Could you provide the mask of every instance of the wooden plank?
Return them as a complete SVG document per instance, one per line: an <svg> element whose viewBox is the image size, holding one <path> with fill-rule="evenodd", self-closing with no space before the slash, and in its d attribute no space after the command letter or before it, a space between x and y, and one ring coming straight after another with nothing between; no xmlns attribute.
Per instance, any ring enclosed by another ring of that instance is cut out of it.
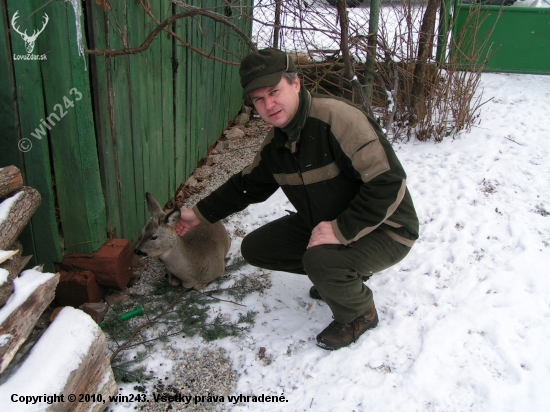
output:
<svg viewBox="0 0 550 412"><path fill-rule="evenodd" d="M136 225L141 227L131 228L132 238L137 238L137 232L145 223L149 216L145 209L145 192L151 189L152 183L150 179L152 167L150 160L151 134L152 125L151 120L155 114L148 111L156 105L149 91L150 80L147 67L151 62L150 48L139 54L128 56L130 77L132 118L133 164L134 169L133 174L135 184L135 195ZM150 19L136 1L128 4L128 42L133 46L141 44L151 29L148 23Z"/></svg>
<svg viewBox="0 0 550 412"><path fill-rule="evenodd" d="M190 162L191 171L195 168L200 154L199 141L199 126L200 122L199 117L199 105L202 100L202 96L200 92L200 88L202 79L202 71L200 65L200 60L201 56L194 52L191 53L192 59L192 94L190 103L192 112L191 121L191 145L192 155ZM201 17L196 17L192 19L191 29L192 27L192 44L197 47L201 47L200 40L200 35L198 22Z"/></svg>
<svg viewBox="0 0 550 412"><path fill-rule="evenodd" d="M187 50L179 41L175 40L173 47L176 67L174 75L174 95L175 109L174 107L175 128L174 132L175 148L174 152L175 158L176 180L178 185L184 182L189 175L187 168L188 150L187 140L188 132L188 123L187 118L188 114L187 95L188 88L187 59ZM186 24L182 20L176 21L176 27L175 31L181 38L186 39L187 35Z"/></svg>
<svg viewBox="0 0 550 412"><path fill-rule="evenodd" d="M111 109L114 113L114 142L118 155L117 165L120 179L119 188L119 211L121 218L120 227L118 232L120 237L135 240L137 236L137 231L141 229L137 219L137 213L136 202L141 201L136 198L134 167L133 162L125 160L133 158L133 135L142 132L133 130L132 123L132 107L130 73L130 62L129 55L111 58L112 68L111 74L112 102ZM121 31L123 35L127 37L128 18L127 13L129 5L134 0L126 0L115 3L111 3L112 9L110 14L111 24L117 24L117 30ZM110 24L108 48L115 49L123 48L124 44L121 38L115 32Z"/></svg>
<svg viewBox="0 0 550 412"><path fill-rule="evenodd" d="M120 178L118 170L118 155L115 143L114 113L110 109L113 95L111 85L112 60L99 56L91 55L89 59L93 90L94 103L93 101L99 161L101 178L105 196L107 220L107 233L115 232L116 236L121 236L121 221L119 200L120 196L119 190ZM87 20L86 24L88 29L90 42L89 48L105 50L109 42L109 36L113 34L107 27L107 11L94 2L85 2Z"/></svg>
<svg viewBox="0 0 550 412"><path fill-rule="evenodd" d="M183 136L185 140L185 165L186 175L190 176L194 169L193 161L194 157L193 140L193 130L192 126L194 121L192 108L194 101L193 76L195 76L193 64L193 52L186 48L185 51L185 64L187 87L186 85L185 106L185 135ZM192 42L192 22L190 18L184 21L186 33L183 38L188 42Z"/></svg>
<svg viewBox="0 0 550 412"><path fill-rule="evenodd" d="M20 169L23 169L23 157L18 145L20 139L19 126L19 122L16 99L16 87L13 66L11 45L9 39L10 24L11 14L8 14L6 2L2 1L0 4L0 80L1 84L0 91L0 124L2 124L2 130L1 134L3 143L0 153L0 167L14 165Z"/></svg>
<svg viewBox="0 0 550 412"><path fill-rule="evenodd" d="M152 190L149 191L154 194L158 194L158 198L163 205L171 196L168 186L168 164L172 159L169 153L170 158L165 158L163 129L162 84L162 64L169 64L169 60L165 62L163 60L161 43L166 34L161 32L150 48L150 58L147 65L147 71L149 91L148 101L150 105L150 130L152 145L152 151L150 160L152 167L151 173L148 180ZM163 2L155 2L151 4L151 10L158 20L160 16L160 8ZM155 26L151 19L147 17L149 29ZM142 205L146 204L142 201Z"/></svg>
<svg viewBox="0 0 550 412"><path fill-rule="evenodd" d="M20 239L26 252L34 255L33 263L42 262L47 270L53 270L52 261L59 261L61 257L61 240L57 227L55 205L55 199L52 184L52 170L50 162L50 152L48 144L49 134L45 127L41 128L40 119L44 118L45 109L41 75L41 67L42 61L30 60L15 60L13 64L17 98L18 118L26 119L19 124L20 136L27 139L32 144L32 148L23 154L23 165L21 169L26 184L38 190L42 198L42 204L33 217L30 223L23 232ZM15 0L7 0L7 7L8 16L12 17L18 10L21 22L28 18L38 6L32 1L22 3ZM25 45L20 36L13 35L11 39L11 53L17 55L26 55ZM42 15L38 13L26 21L25 28L41 27ZM35 46L35 53L43 54L48 51ZM37 131L44 130L42 134Z"/></svg>
<svg viewBox="0 0 550 412"><path fill-rule="evenodd" d="M71 130L77 132L78 140L72 138L73 144L79 143L76 151L80 155L76 161L82 177L82 190L79 194L74 191L74 180L68 179L68 189L70 193L65 205L65 209L74 209L74 197L82 195L84 199L85 213L82 219L84 225L89 231L89 244L80 246L76 248L70 248L66 241L66 249L73 251L88 251L93 252L99 249L107 240L106 208L102 185L98 158L89 72L89 59L83 54L83 50L87 48L85 30L84 26L85 22L82 16L78 19L82 29L81 35L82 39L79 46L77 39L75 10L58 3L58 8L67 10L66 19L68 31L60 33L61 38L68 39L68 44L61 41L61 45L69 54L71 71L69 95L74 88L82 94L82 100L76 101L79 95L75 93L75 104L74 111L76 128ZM62 225L64 234L74 226L74 222L70 222L66 225ZM75 233L76 242L88 241L88 239L81 239L82 233ZM55 159L62 164L62 159ZM82 48L82 55L78 48ZM60 207L62 202L59 199Z"/></svg>
<svg viewBox="0 0 550 412"><path fill-rule="evenodd" d="M162 78L161 93L163 153L163 158L167 160L165 162L166 174L166 199L173 197L178 186L175 167L175 152L174 123L174 88L172 64L173 51L172 46L174 40L163 33L160 39L161 53L161 58L159 70ZM159 2L158 5L159 20L163 21L172 15L172 3Z"/></svg>
<svg viewBox="0 0 550 412"><path fill-rule="evenodd" d="M72 223L63 235L64 247L82 243L84 247L82 251L86 252L86 242L90 240L90 230L82 219L86 209L84 201L84 191L81 171L78 162L81 154L78 145L79 135L74 131L77 127L74 108L65 107L63 99L67 98L74 102L74 97L68 93L73 87L71 80L71 64L66 33L62 41L54 28L54 24L63 32L67 33L67 9L59 3L50 3L40 12L34 15L36 28L39 29L46 13L51 21L44 35L38 37L35 48L36 52L48 51L47 55L48 59L40 62L41 84L40 86L44 93L44 111L33 122L43 130L48 132L50 149L53 162L50 174L55 181L54 192L59 209L59 213L66 221ZM75 194L71 205L71 196Z"/></svg>
<svg viewBox="0 0 550 412"><path fill-rule="evenodd" d="M44 274L34 270L26 271L18 278L14 279L14 284L15 288L14 293L17 297L9 301L4 307L0 309L0 336L2 336L2 346L0 346L0 374L4 371L11 361L21 346L30 334L36 322L42 313L53 300L55 295L55 289L59 280L59 274L55 274L48 273Z"/></svg>

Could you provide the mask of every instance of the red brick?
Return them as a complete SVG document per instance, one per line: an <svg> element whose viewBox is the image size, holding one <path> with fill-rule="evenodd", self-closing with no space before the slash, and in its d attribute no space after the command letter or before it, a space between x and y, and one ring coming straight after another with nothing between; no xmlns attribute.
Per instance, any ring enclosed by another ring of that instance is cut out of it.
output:
<svg viewBox="0 0 550 412"><path fill-rule="evenodd" d="M74 270L65 273L61 273L61 277L56 290L56 300L60 305L78 307L83 304L89 302L99 302L105 294L105 292L103 288L97 284L95 274L89 271L78 271Z"/></svg>
<svg viewBox="0 0 550 412"><path fill-rule="evenodd" d="M122 290L126 287L133 273L133 256L130 241L126 239L111 239L95 253L91 255L86 254L70 253L65 254L64 258L60 266L67 270L75 269L92 271L95 275L98 284L103 286Z"/></svg>
<svg viewBox="0 0 550 412"><path fill-rule="evenodd" d="M86 303L80 306L80 309L89 315L98 324L102 322L110 307L104 302L97 302L95 303Z"/></svg>

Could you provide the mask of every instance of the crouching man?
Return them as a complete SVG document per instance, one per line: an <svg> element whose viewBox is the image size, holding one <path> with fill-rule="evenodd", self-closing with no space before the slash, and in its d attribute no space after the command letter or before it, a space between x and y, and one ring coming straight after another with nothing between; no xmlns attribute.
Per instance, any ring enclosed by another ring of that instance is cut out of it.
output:
<svg viewBox="0 0 550 412"><path fill-rule="evenodd" d="M313 284L309 293L313 299L322 299L330 307L334 319L317 337L317 346L330 350L342 348L354 342L366 331L376 326L378 319L372 292L363 282L373 274L394 265L406 256L418 236L418 220L406 183L406 174L390 144L376 122L350 102L343 99L310 93L301 85L292 59L285 52L270 48L251 53L241 63L240 76L245 98L250 98L261 118L273 126L252 163L191 209L182 210L182 218L176 229L180 235L202 221L213 223L245 208L250 204L266 201L280 186L297 211L263 226L246 236L242 243L242 256L252 265L273 270L307 275Z"/></svg>

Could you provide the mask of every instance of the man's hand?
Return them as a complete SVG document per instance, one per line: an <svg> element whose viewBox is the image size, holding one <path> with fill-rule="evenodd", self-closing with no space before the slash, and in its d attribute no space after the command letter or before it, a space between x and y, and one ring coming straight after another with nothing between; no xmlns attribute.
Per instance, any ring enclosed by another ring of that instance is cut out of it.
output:
<svg viewBox="0 0 550 412"><path fill-rule="evenodd" d="M184 235L188 230L195 226L199 225L202 222L198 218L193 210L189 209L181 209L181 217L179 221L175 227L176 232L180 237Z"/></svg>
<svg viewBox="0 0 550 412"><path fill-rule="evenodd" d="M331 222L324 221L318 224L313 230L307 247L308 249L315 246L319 245L328 244L342 244L335 235L332 226Z"/></svg>

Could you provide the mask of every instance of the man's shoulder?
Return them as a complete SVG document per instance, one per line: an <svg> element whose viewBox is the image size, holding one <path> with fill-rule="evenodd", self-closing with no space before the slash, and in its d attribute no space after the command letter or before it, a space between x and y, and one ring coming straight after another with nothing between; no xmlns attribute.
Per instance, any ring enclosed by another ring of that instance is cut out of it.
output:
<svg viewBox="0 0 550 412"><path fill-rule="evenodd" d="M366 114L357 106L348 100L341 98L312 93L312 99L309 117L314 119L329 127L331 133L347 152L354 153L357 148L362 146L369 142L376 140L380 137Z"/></svg>
<svg viewBox="0 0 550 412"><path fill-rule="evenodd" d="M312 102L311 103L311 107L315 112L322 111L329 111L338 114L345 115L349 113L362 116L366 118L366 114L363 112L359 106L344 98L340 97L317 93L311 93ZM311 116L311 110L310 113Z"/></svg>

